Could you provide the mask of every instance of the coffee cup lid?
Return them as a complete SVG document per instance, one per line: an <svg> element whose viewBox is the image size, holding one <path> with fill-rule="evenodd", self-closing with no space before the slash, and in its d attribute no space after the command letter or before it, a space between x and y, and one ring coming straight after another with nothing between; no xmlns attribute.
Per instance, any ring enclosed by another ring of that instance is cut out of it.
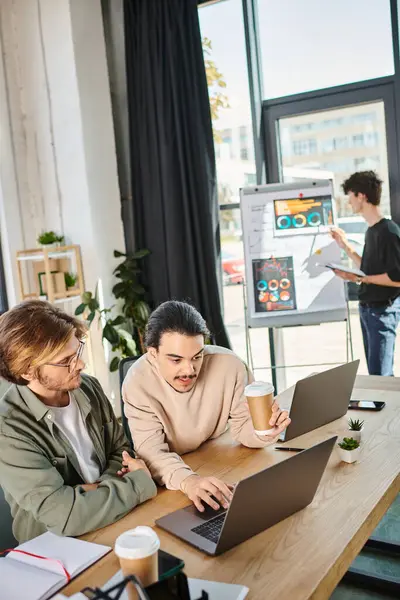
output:
<svg viewBox="0 0 400 600"><path fill-rule="evenodd" d="M145 558L155 553L160 548L160 541L157 535L152 528L145 526L138 526L136 528L126 531L117 538L114 549L116 554L119 558L136 559Z"/></svg>
<svg viewBox="0 0 400 600"><path fill-rule="evenodd" d="M274 387L271 382L255 381L245 387L245 396L261 396L275 392L274 391Z"/></svg>

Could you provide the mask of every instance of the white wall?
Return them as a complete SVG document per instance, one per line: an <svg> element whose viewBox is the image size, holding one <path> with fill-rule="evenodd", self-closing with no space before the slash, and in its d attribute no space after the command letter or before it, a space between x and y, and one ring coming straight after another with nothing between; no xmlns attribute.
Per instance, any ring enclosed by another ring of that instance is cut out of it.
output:
<svg viewBox="0 0 400 600"><path fill-rule="evenodd" d="M68 242L79 244L82 250L86 289L93 290L99 280L104 293L104 303L108 306L114 302L111 292L115 262L113 248L124 250L111 105L100 0L0 0L0 41L3 59L0 68L0 219L9 301L12 306L19 299L15 267L15 250L35 247L38 234L43 230L53 229L64 234ZM94 333L94 370L108 393L118 390L116 378L110 378L99 336Z"/></svg>

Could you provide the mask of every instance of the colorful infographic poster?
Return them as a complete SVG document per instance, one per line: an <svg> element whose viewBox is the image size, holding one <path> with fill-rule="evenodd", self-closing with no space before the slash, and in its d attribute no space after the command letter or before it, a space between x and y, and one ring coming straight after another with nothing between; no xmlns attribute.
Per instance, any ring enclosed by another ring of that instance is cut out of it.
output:
<svg viewBox="0 0 400 600"><path fill-rule="evenodd" d="M256 259L252 261L253 269L253 274L255 305L256 312L265 312L296 309L296 296L293 259L290 255L285 257L276 257L264 259Z"/></svg>

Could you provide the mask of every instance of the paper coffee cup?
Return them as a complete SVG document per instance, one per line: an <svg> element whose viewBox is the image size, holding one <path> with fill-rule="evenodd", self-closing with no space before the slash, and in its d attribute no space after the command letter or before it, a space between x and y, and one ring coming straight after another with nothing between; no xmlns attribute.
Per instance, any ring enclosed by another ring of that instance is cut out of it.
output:
<svg viewBox="0 0 400 600"><path fill-rule="evenodd" d="M267 435L273 431L269 423L272 415L272 407L274 400L274 386L268 382L256 381L246 386L245 390L245 394L248 404L252 420L255 433L259 435Z"/></svg>
<svg viewBox="0 0 400 600"><path fill-rule="evenodd" d="M158 551L160 547L160 542L158 537L151 527L144 526L140 526L133 529L129 530L120 535L116 541L114 550L119 559L122 572L124 576L135 575L140 581L144 588L158 581ZM129 600L134 600L138 597L133 585L131 583L128 587L128 592Z"/></svg>

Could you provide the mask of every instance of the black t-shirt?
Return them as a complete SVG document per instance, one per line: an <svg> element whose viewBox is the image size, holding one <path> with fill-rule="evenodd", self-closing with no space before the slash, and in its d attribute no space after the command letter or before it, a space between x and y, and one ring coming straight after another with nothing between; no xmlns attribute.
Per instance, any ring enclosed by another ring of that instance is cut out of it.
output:
<svg viewBox="0 0 400 600"><path fill-rule="evenodd" d="M383 218L382 220L367 229L365 240L365 247L362 255L361 270L367 275L377 275L387 273L389 277L392 281L400 282L400 227L390 219ZM397 297L400 293L400 288L385 286L381 286L370 284L361 284L359 292L359 298L360 302L384 302Z"/></svg>

